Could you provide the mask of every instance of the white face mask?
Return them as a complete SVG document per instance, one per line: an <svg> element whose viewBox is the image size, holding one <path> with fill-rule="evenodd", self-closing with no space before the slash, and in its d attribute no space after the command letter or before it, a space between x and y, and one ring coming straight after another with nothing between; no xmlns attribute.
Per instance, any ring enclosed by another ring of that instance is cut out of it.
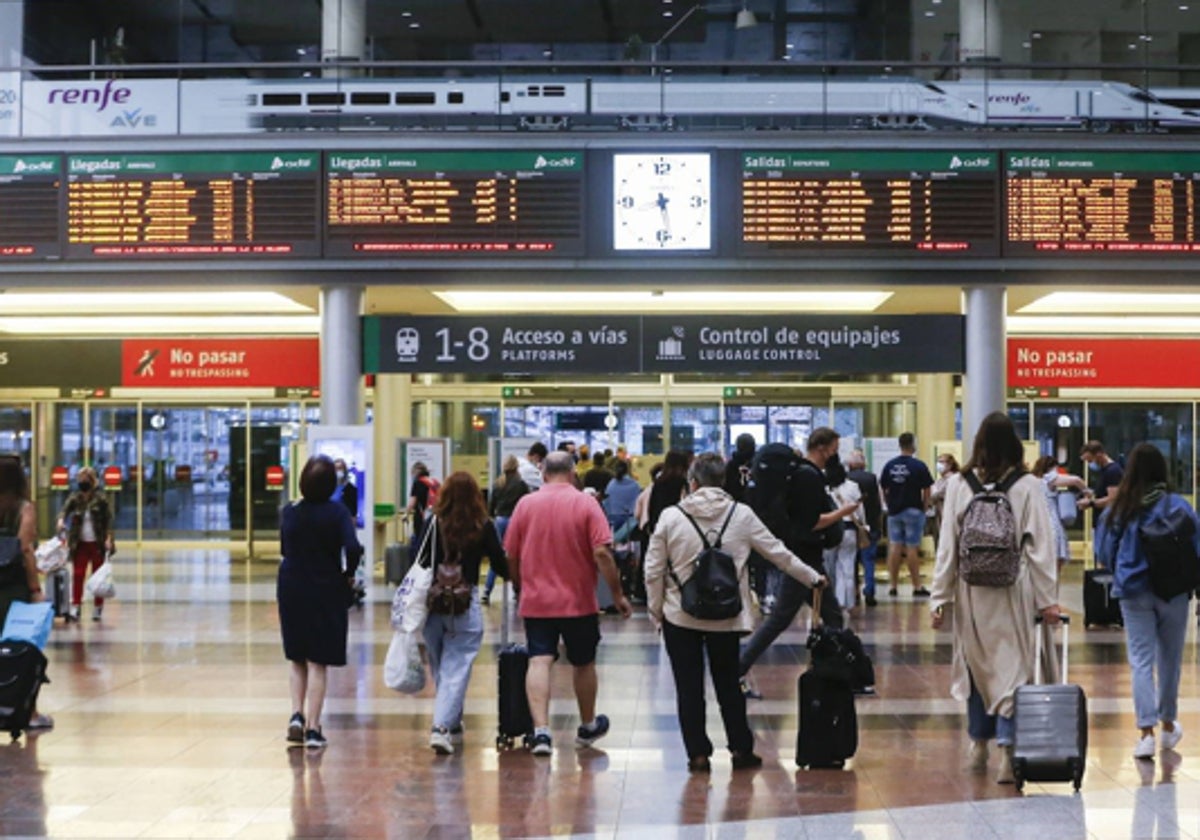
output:
<svg viewBox="0 0 1200 840"><path fill-rule="evenodd" d="M939 475L944 474L948 470L948 465L944 462L937 462L936 466L936 470Z"/></svg>
<svg viewBox="0 0 1200 840"><path fill-rule="evenodd" d="M338 470L336 473L336 477L339 482L344 481L346 477L345 471Z"/></svg>

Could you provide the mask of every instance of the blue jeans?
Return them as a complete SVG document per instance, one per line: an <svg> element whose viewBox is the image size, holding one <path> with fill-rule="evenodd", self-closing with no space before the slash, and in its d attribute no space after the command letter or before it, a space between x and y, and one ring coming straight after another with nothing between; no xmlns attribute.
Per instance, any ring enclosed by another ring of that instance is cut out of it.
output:
<svg viewBox="0 0 1200 840"><path fill-rule="evenodd" d="M972 677L970 694L967 704L969 737L975 741L986 741L995 738L999 746L1011 746L1014 742L1015 725L1014 718L988 714L981 695L978 691Z"/></svg>
<svg viewBox="0 0 1200 840"><path fill-rule="evenodd" d="M1178 715L1177 703L1183 651L1188 621L1188 597L1186 592L1166 602L1149 591L1132 596L1122 596L1120 604L1125 624L1128 658L1132 673L1133 697L1138 728L1154 727L1159 721L1174 721Z"/></svg>
<svg viewBox="0 0 1200 840"><path fill-rule="evenodd" d="M476 590L468 613L458 616L429 614L423 632L431 671L436 688L433 726L451 729L461 725L465 697L474 661L481 646L483 635L482 615Z"/></svg>
<svg viewBox="0 0 1200 840"><path fill-rule="evenodd" d="M504 537L511 517L507 516L496 516L494 522L495 528L501 544L503 544ZM489 562L489 569L486 578L484 590L484 595L489 597L493 589L497 577L493 563Z"/></svg>
<svg viewBox="0 0 1200 840"><path fill-rule="evenodd" d="M859 550L859 558L863 571L863 591L864 597L874 597L876 589L875 578L875 573L877 554L877 538L871 540L868 546Z"/></svg>

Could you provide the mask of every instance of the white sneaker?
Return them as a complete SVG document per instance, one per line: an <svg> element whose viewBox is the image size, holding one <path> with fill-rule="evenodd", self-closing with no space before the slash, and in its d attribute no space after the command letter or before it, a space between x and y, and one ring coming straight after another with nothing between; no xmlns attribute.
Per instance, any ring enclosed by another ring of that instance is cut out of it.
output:
<svg viewBox="0 0 1200 840"><path fill-rule="evenodd" d="M1160 747L1164 750L1173 750L1178 744L1182 738L1183 734L1183 729L1178 720L1173 722L1174 729L1172 731L1162 730L1160 738Z"/></svg>
<svg viewBox="0 0 1200 840"><path fill-rule="evenodd" d="M452 755L455 751L451 738L450 732L446 729L441 727L435 727L431 732L429 744L432 749L440 755Z"/></svg>
<svg viewBox="0 0 1200 840"><path fill-rule="evenodd" d="M1142 735L1133 751L1133 756L1137 759L1153 759L1156 751L1155 739L1153 734Z"/></svg>

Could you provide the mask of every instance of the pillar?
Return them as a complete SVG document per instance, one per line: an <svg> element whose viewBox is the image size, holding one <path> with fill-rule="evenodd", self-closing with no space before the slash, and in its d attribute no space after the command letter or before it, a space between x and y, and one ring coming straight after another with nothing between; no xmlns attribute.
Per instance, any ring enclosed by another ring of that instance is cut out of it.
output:
<svg viewBox="0 0 1200 840"><path fill-rule="evenodd" d="M0 68L16 68L24 64L23 57L23 16L25 0L0 0Z"/></svg>
<svg viewBox="0 0 1200 840"><path fill-rule="evenodd" d="M362 422L363 408L361 344L361 313L364 291L361 286L322 287L320 301L321 424L326 425L356 425Z"/></svg>
<svg viewBox="0 0 1200 840"><path fill-rule="evenodd" d="M964 378L963 425L964 453L968 452L983 418L993 411L1004 411L1006 406L1006 349L1005 345L1006 289L1001 286L967 287L964 291L964 307L966 315L966 372Z"/></svg>
<svg viewBox="0 0 1200 840"><path fill-rule="evenodd" d="M985 65L998 63L1001 58L1002 31L999 12L999 0L959 0L959 48L960 60L965 63ZM983 79L986 69L961 69L961 79Z"/></svg>
<svg viewBox="0 0 1200 840"><path fill-rule="evenodd" d="M401 492L402 478L397 472L398 466L397 438L412 437L412 385L411 376L402 374L378 374L375 379L373 424L375 463L374 478L376 503L394 503L398 511L402 511L407 501ZM397 520L388 523L385 545L398 541Z"/></svg>
<svg viewBox="0 0 1200 840"><path fill-rule="evenodd" d="M917 389L916 426L918 457L930 464L934 463L933 442L955 440L955 406L953 376L949 374L919 374L916 378Z"/></svg>
<svg viewBox="0 0 1200 840"><path fill-rule="evenodd" d="M322 62L329 63L341 61L362 61L366 42L366 0L324 0L322 7L322 29L321 56ZM357 71L351 69L331 67L322 72L325 77L340 77L357 75Z"/></svg>

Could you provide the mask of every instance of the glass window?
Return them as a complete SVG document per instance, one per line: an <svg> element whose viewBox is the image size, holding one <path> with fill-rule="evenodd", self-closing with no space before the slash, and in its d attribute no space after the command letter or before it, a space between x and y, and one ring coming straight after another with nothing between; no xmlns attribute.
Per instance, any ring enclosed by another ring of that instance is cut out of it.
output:
<svg viewBox="0 0 1200 840"><path fill-rule="evenodd" d="M624 406L620 408L621 425L620 430L621 440L626 446L630 455L664 455L663 436L663 410L661 404L641 406Z"/></svg>
<svg viewBox="0 0 1200 840"><path fill-rule="evenodd" d="M705 452L721 452L720 412L717 405L699 406L680 406L672 405L671 410L671 434L672 448L692 451L697 454Z"/></svg>
<svg viewBox="0 0 1200 840"><path fill-rule="evenodd" d="M1192 404L1090 403L1088 407L1088 437L1102 442L1110 457L1120 460L1138 443L1147 442L1159 448L1166 458L1171 482L1179 492L1191 495L1194 491L1192 425Z"/></svg>

